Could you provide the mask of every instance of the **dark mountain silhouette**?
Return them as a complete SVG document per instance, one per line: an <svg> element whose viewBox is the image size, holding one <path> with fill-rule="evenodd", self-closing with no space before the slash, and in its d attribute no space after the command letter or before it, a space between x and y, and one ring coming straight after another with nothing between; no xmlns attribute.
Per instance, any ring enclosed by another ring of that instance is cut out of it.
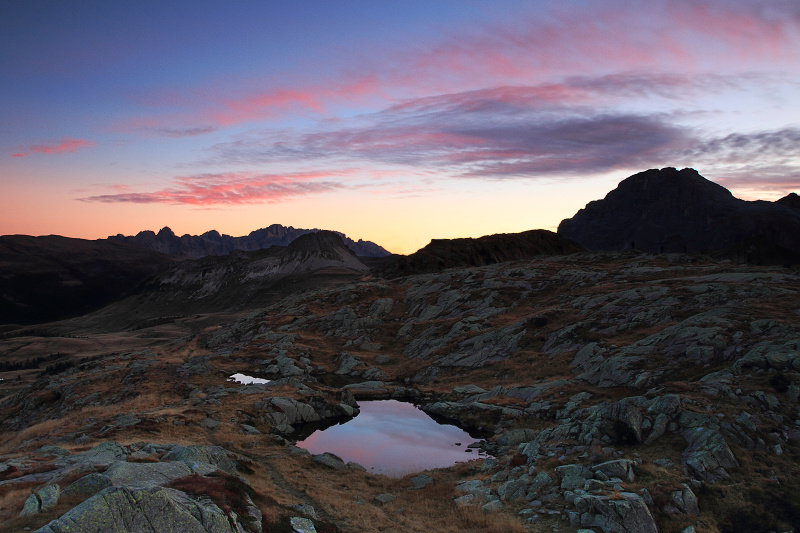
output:
<svg viewBox="0 0 800 533"><path fill-rule="evenodd" d="M753 259L752 253L791 257L800 252L800 211L795 208L798 199L796 195L790 195L776 202L748 201L735 198L727 189L706 179L693 169L662 168L643 171L624 180L602 200L591 202L574 216L561 222L558 233L591 249L600 250L617 250L634 249L650 252L690 252L728 249Z"/></svg>
<svg viewBox="0 0 800 533"><path fill-rule="evenodd" d="M434 239L427 246L408 256L395 256L393 260L377 268L376 273L389 278L424 273L438 272L445 269L459 267L482 266L509 261L528 259L544 255L563 255L583 251L583 247L568 239L546 230L531 230L525 232L510 234L498 234L485 236L478 238L442 239Z"/></svg>
<svg viewBox="0 0 800 533"><path fill-rule="evenodd" d="M44 236L9 235L0 237L0 262L2 269L0 280L0 324L31 324L77 316L101 307L130 293L145 279L155 273L163 265L176 259L170 256L123 243L104 240L89 241L52 235Z"/></svg>
<svg viewBox="0 0 800 533"><path fill-rule="evenodd" d="M274 224L268 227L254 231L247 236L235 237L225 235L213 230L198 236L190 235L176 236L169 227L162 228L157 234L151 231L143 231L134 236L124 236L120 234L108 237L109 240L120 241L168 254L188 258L196 258L225 255L237 250L252 251L276 246L286 246L302 235L319 231L318 229L301 229ZM362 240L354 241L341 233L335 232L342 237L347 246L359 256L374 257L388 256L390 253L375 243Z"/></svg>
<svg viewBox="0 0 800 533"><path fill-rule="evenodd" d="M800 211L800 196L793 192L775 202L776 204L783 205Z"/></svg>

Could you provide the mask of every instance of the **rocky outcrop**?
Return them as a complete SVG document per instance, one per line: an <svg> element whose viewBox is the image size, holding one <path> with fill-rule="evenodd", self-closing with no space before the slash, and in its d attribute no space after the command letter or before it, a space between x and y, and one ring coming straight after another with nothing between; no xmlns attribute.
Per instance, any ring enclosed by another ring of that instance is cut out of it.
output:
<svg viewBox="0 0 800 533"><path fill-rule="evenodd" d="M175 256L197 259L201 257L226 255L234 251L253 251L274 246L287 246L299 237L321 231L316 229L301 229L274 224L269 227L253 231L248 236L234 237L212 230L198 236L187 234L179 237L168 227L162 228L157 234L151 231L143 231L134 236L124 236L120 234L108 237L108 240L126 242L144 248ZM385 249L370 241L354 241L343 234L336 232L356 255L368 257L384 257L390 255Z"/></svg>
<svg viewBox="0 0 800 533"><path fill-rule="evenodd" d="M191 446L147 444L137 451L109 440L87 451L75 454L64 453L40 476L43 486L35 490L27 500L20 514L21 518L31 518L54 509L62 497L75 501L83 501L37 531L41 533L103 532L108 531L126 532L165 533L176 531L234 533L261 533L261 514L250 498L244 480L238 476L236 464L225 449L218 446ZM226 502L214 501L222 494L218 488L224 486L226 491L240 491L237 501L244 502L232 508ZM147 462L128 462L135 457L147 457ZM31 483L33 478L23 475L21 483ZM204 494L204 487L217 487L209 494ZM160 461L154 455L167 450Z"/></svg>
<svg viewBox="0 0 800 533"><path fill-rule="evenodd" d="M652 515L641 495L629 492L620 492L616 497L606 496L585 495L575 499L575 507L580 516L579 525L587 527L601 527L604 532L623 533L658 533L658 528Z"/></svg>
<svg viewBox="0 0 800 533"><path fill-rule="evenodd" d="M196 533L238 533L244 530L237 519L232 521L215 503L190 498L186 493L177 490L161 487L134 488L126 487L112 487L104 490L37 531L39 533L100 533L108 531L150 533L167 533L177 531Z"/></svg>
<svg viewBox="0 0 800 533"><path fill-rule="evenodd" d="M326 400L320 397L314 398L308 403L293 398L281 397L274 397L255 402L254 407L259 411L263 412L260 419L270 426L273 432L282 435L294 435L296 426L317 422L329 424L356 416L358 412L357 405L351 393L346 388L340 396L339 403L332 399Z"/></svg>
<svg viewBox="0 0 800 533"><path fill-rule="evenodd" d="M735 198L727 189L704 178L694 169L663 168L649 170L633 175L622 182L602 200L591 202L571 218L562 221L558 229L559 234L593 250L625 250L634 249L654 253L687 252L728 249L746 244L750 246L765 245L800 253L800 212L794 208L792 199L788 197L776 203L757 201L749 202Z"/></svg>

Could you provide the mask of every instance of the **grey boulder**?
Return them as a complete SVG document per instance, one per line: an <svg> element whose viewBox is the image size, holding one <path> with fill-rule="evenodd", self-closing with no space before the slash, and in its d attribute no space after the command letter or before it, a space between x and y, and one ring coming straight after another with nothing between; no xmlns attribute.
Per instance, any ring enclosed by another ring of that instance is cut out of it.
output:
<svg viewBox="0 0 800 533"><path fill-rule="evenodd" d="M97 494L37 531L37 533L105 533L113 531L119 533L171 533L177 531L184 533L237 533L241 526L234 514L233 521L214 503L207 501L195 501L182 492L172 489L157 487L140 488L110 487Z"/></svg>

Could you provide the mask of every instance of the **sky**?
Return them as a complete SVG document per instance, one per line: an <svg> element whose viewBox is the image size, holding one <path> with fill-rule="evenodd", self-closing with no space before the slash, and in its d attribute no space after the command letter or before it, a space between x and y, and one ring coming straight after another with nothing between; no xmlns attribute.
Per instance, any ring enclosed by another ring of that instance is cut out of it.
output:
<svg viewBox="0 0 800 533"><path fill-rule="evenodd" d="M177 234L199 234L213 229L236 237L271 224L334 230L375 242L396 253L411 253L435 238L471 237L541 228L552 230L590 201L602 198L626 177L649 168L692 167L741 198L773 200L800 189L800 3L795 0L659 0L547 1L541 0L263 1L2 1L0 13L0 234L59 235L90 239L169 227Z"/></svg>

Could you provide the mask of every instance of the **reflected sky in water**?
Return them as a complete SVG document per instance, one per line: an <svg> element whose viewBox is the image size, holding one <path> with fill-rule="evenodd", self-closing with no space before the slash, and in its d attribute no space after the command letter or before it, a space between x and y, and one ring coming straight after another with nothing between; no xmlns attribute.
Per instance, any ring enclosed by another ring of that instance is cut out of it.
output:
<svg viewBox="0 0 800 533"><path fill-rule="evenodd" d="M327 452L334 453L345 461L354 461L364 466L371 472L397 477L427 469L451 466L457 462L470 460L479 457L478 451L467 450L467 445L477 441L464 431L454 426L439 424L412 404L392 400L360 402L360 414L348 422L316 432L296 445L316 454Z"/></svg>

